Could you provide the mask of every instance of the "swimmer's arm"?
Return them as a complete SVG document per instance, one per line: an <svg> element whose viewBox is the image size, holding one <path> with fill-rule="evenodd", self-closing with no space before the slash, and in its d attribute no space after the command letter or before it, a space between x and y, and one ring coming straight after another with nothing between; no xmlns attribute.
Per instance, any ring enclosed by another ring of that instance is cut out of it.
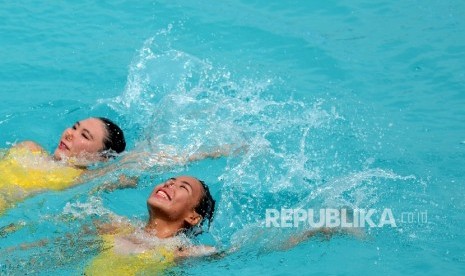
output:
<svg viewBox="0 0 465 276"><path fill-rule="evenodd" d="M333 235L339 234L343 234L341 235L348 234L360 238L365 238L365 233L359 228L351 227L353 228L333 227L321 227L314 229L308 230L291 238L286 242L279 247L278 250L287 250L294 247L300 243L312 238L319 236L327 240L331 239Z"/></svg>
<svg viewBox="0 0 465 276"><path fill-rule="evenodd" d="M106 179L102 184L97 186L91 190L91 194L101 191L110 192L119 189L132 188L136 188L139 178L138 176L130 176L123 174L125 173L118 172L125 167L119 165L119 164L110 164L101 168L96 169L92 170L86 170L83 175L75 184L77 185L84 182L110 174L113 175Z"/></svg>
<svg viewBox="0 0 465 276"><path fill-rule="evenodd" d="M178 261L179 260L190 258L195 258L206 257L214 255L218 253L215 247L209 246L193 246L188 248L182 247L178 248L174 253L175 253L175 257Z"/></svg>
<svg viewBox="0 0 465 276"><path fill-rule="evenodd" d="M104 184L104 187L103 187L105 191L112 191L116 189L135 188L137 187L138 180L139 178L135 176L132 176L120 175L117 182L116 183L112 183Z"/></svg>
<svg viewBox="0 0 465 276"><path fill-rule="evenodd" d="M18 245L9 247L7 247L4 249L6 252L10 252L18 250L27 250L33 248L39 247L43 247L50 243L50 240L45 238L46 239L42 239L35 242L26 243L22 243Z"/></svg>
<svg viewBox="0 0 465 276"><path fill-rule="evenodd" d="M232 154L233 153L232 146L230 145L224 145L226 146L219 147L209 152L203 152L191 154L191 155L187 157L187 161L189 162L193 162L201 160L210 158L211 159L215 159L228 156Z"/></svg>
<svg viewBox="0 0 465 276"><path fill-rule="evenodd" d="M214 159L226 156L239 154L247 149L247 146L233 147L233 145L226 145L209 152L194 153L186 157L184 156L178 156L166 153L162 151L155 154L151 154L147 152L136 152L125 154L117 165L111 165L99 170L98 172L92 171L87 171L87 176L91 178L101 176L112 171L120 170L123 168L133 168L135 167L140 170L145 170L153 166L158 166L162 167L164 166L181 165L209 158ZM109 181L98 187L93 191L112 191L117 189L132 188L136 188L138 181L138 177L128 176L121 174L116 181Z"/></svg>
<svg viewBox="0 0 465 276"><path fill-rule="evenodd" d="M289 249L295 246L300 243L305 241L318 235L323 237L328 240L338 231L336 228L324 227L308 230L298 235L292 237L284 244L283 245L281 249L285 249L283 250Z"/></svg>
<svg viewBox="0 0 465 276"><path fill-rule="evenodd" d="M232 254L239 250L239 248L235 247L224 250L218 250L217 248L210 246L193 246L195 247L183 248L178 248L175 252L175 257L177 260L181 260L189 258L198 258L219 259L223 258L228 255Z"/></svg>
<svg viewBox="0 0 465 276"><path fill-rule="evenodd" d="M157 152L151 153L144 151L137 151L124 154L117 165L119 169L124 168L129 169L146 170L155 167L168 167L180 165L184 165L188 163L197 161L209 158L214 159L226 156L237 155L247 150L247 146L242 146L227 144L218 147L214 149L202 152L186 153L177 153L178 151L173 147L166 146L165 149Z"/></svg>
<svg viewBox="0 0 465 276"><path fill-rule="evenodd" d="M96 229L98 234L101 235L115 234L123 232L130 231L134 229L134 226L128 221L118 216L112 216L111 221L109 222L105 222L98 220L93 220L93 223Z"/></svg>
<svg viewBox="0 0 465 276"><path fill-rule="evenodd" d="M210 151L204 152L197 152L189 155L185 157L177 156L172 156L170 157L161 153L160 153L162 157L170 158L175 161L181 164L198 161L205 159L215 159L228 156L235 155L242 153L247 150L247 146L241 146L239 147L235 145L227 144L218 147Z"/></svg>
<svg viewBox="0 0 465 276"><path fill-rule="evenodd" d="M118 180L112 181L114 180L106 181L96 187L90 192L92 194L96 192L102 191L107 192L111 192L118 189L135 188L137 187L138 180L139 178L135 176L127 176L123 174L122 174L118 176Z"/></svg>
<svg viewBox="0 0 465 276"><path fill-rule="evenodd" d="M155 154L150 154L146 152L139 152L126 154L117 165L111 165L96 171L86 171L86 178L80 180L74 184L76 185L86 180L102 176L113 171L119 170L123 168L131 168L135 167L139 170L145 170L153 166L164 167L164 166L168 167L178 165L183 165L192 162L208 158L219 158L223 156L227 156L230 152L230 147L225 147L208 153L194 153L187 157L170 155L164 152L159 152ZM117 180L111 180L106 182L92 190L91 193L101 191L110 192L118 189L133 188L137 187L137 185L139 178L135 176L127 176L123 174L120 174Z"/></svg>
<svg viewBox="0 0 465 276"><path fill-rule="evenodd" d="M44 148L38 144L32 141L23 141L13 146L13 148L25 148L33 152L46 152Z"/></svg>

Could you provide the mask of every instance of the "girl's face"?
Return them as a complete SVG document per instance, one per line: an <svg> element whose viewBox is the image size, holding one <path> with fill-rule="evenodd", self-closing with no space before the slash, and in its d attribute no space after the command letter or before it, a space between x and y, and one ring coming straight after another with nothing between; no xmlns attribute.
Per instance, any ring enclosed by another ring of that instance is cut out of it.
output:
<svg viewBox="0 0 465 276"><path fill-rule="evenodd" d="M67 128L63 133L56 149L54 153L54 157L59 160L65 158L76 157L85 159L91 161L97 161L101 159L99 152L104 148L104 139L108 134L102 121L96 118L90 118L75 123L71 128Z"/></svg>
<svg viewBox="0 0 465 276"><path fill-rule="evenodd" d="M186 220L186 217L196 214L194 209L200 201L204 192L202 184L195 178L187 176L180 176L178 177L169 179L165 182L155 187L148 199L147 203L149 210L154 210L154 212L161 212L171 220L176 221Z"/></svg>

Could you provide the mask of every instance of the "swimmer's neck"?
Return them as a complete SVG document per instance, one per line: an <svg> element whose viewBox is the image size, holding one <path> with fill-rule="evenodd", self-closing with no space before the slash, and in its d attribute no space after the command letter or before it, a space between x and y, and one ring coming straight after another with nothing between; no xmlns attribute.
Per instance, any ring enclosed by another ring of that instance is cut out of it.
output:
<svg viewBox="0 0 465 276"><path fill-rule="evenodd" d="M183 223L173 223L172 221L168 221L161 218L150 218L144 229L146 233L157 237L163 239L173 237L179 232L179 230L183 228Z"/></svg>

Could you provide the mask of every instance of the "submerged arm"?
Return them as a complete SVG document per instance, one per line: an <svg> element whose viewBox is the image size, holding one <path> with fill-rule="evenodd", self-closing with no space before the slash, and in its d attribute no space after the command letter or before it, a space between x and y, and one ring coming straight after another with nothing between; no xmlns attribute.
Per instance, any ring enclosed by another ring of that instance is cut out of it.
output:
<svg viewBox="0 0 465 276"><path fill-rule="evenodd" d="M179 260L190 258L195 258L206 257L211 256L217 253L217 251L215 247L209 246L194 246L186 248L182 247L178 248L175 252L175 258Z"/></svg>
<svg viewBox="0 0 465 276"><path fill-rule="evenodd" d="M181 165L201 160L211 158L209 159L214 159L228 156L233 155L237 155L247 150L247 146L241 146L239 147L235 145L228 144L219 146L214 149L208 151L202 152L197 152L183 156L169 155L162 152L159 153L159 157L162 159L167 158L165 159L170 159Z"/></svg>
<svg viewBox="0 0 465 276"><path fill-rule="evenodd" d="M360 238L364 238L365 234L361 228L357 228L353 227L352 228L336 227L321 227L305 231L296 236L292 237L286 242L277 248L279 250L287 250L294 247L300 243L305 241L311 238L319 236L327 240L331 239L333 235L339 234L344 235L351 235Z"/></svg>
<svg viewBox="0 0 465 276"><path fill-rule="evenodd" d="M332 236L334 234L338 232L337 228L322 227L320 228L319 228L308 230L295 236L290 238L286 243L284 243L280 249L285 250L289 249L295 246L300 243L305 241L316 236L320 235L326 239L329 240Z"/></svg>
<svg viewBox="0 0 465 276"><path fill-rule="evenodd" d="M141 152L134 152L127 154L121 159L121 163L129 167L135 165L139 169L147 169L154 166L161 166L184 165L188 163L210 158L214 159L227 156L234 155L244 152L247 148L246 146L239 146L228 144L222 145L215 148L204 151L191 153L183 152L179 153L175 148L171 146L154 153L150 153L145 151Z"/></svg>
<svg viewBox="0 0 465 276"><path fill-rule="evenodd" d="M112 164L102 169L100 169L98 173L92 172L93 176L100 176L109 172L124 169L146 170L152 167L161 167L163 168L175 166L185 165L189 163L209 158L214 159L219 158L224 156L235 155L246 150L246 147L244 146L238 148L231 145L225 145L208 152L198 152L186 155L177 155L161 151L154 154L147 152L133 152L125 154L117 164ZM112 191L117 189L130 188L134 188L137 187L138 177L123 175L125 174L120 174L117 181L109 181L98 187L97 190Z"/></svg>

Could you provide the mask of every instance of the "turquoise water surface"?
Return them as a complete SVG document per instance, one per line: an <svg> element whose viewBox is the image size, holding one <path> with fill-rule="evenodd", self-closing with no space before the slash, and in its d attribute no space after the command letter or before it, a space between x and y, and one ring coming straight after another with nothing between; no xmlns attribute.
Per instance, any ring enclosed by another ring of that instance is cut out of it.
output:
<svg viewBox="0 0 465 276"><path fill-rule="evenodd" d="M463 275L465 271L464 201L465 165L465 2L456 0L394 1L230 1L141 1L21 3L3 2L0 15L0 148L7 148L20 140L34 140L50 151L54 149L64 128L87 116L107 116L120 124L126 133L129 153L166 151L178 155L207 151L222 145L247 145L248 150L237 155L214 160L205 160L185 166L161 166L148 157L129 164L116 161L110 165L116 169L77 187L61 192L47 192L20 203L0 218L0 229L12 223L23 226L14 233L0 232L0 274L80 274L97 249L87 245L94 238L83 234L83 226L102 215L114 213L138 220L146 220L145 198L154 185L173 175L190 174L205 180L210 185L217 202L217 209L210 233L202 236L201 241L222 249L239 248L236 252L223 258L183 262L166 273L186 275L229 275L362 274ZM284 241L300 232L302 228L263 228L266 209L295 208L342 208L391 209L398 227L367 228L365 238L337 236L328 241L317 238L303 242L290 249L280 248ZM117 172L140 176L138 188L97 193L95 188L115 178ZM421 214L427 214L427 219L416 219ZM407 212L413 219L402 219ZM28 249L21 244L36 244Z"/></svg>

